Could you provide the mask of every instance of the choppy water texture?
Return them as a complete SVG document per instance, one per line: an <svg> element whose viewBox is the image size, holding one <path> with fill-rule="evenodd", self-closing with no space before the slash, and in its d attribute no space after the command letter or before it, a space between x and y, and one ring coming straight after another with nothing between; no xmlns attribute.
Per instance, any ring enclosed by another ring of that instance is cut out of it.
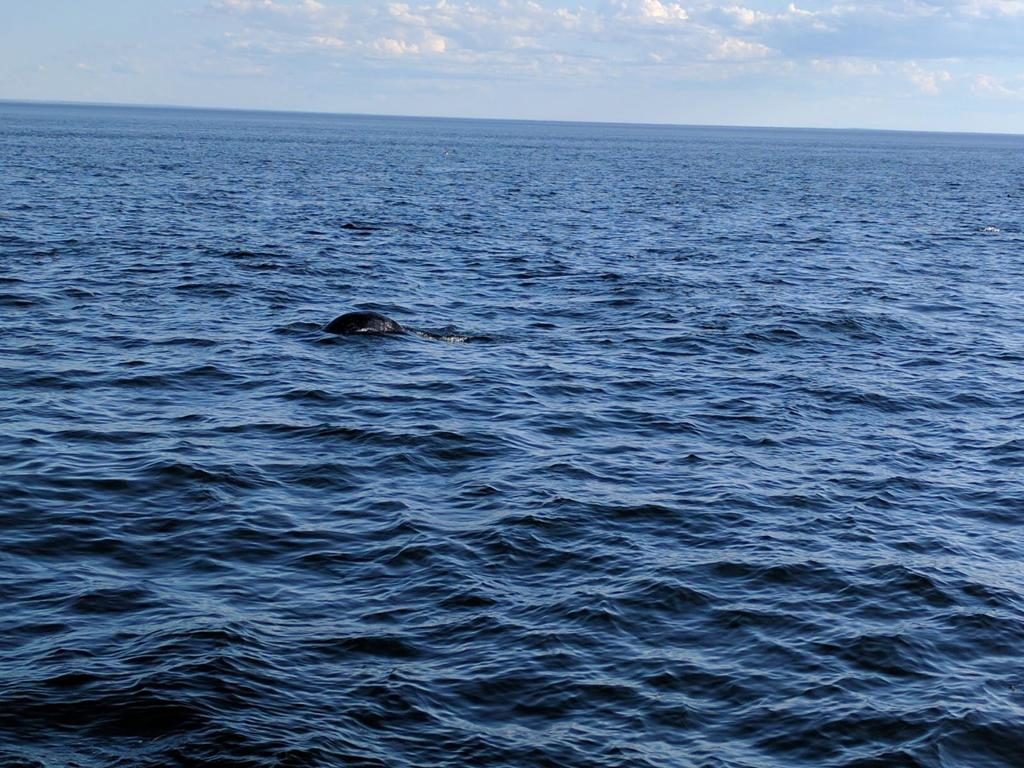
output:
<svg viewBox="0 0 1024 768"><path fill-rule="evenodd" d="M1024 332L1024 138L873 133L542 124L7 105L0 106L0 764L7 766L745 766L1024 766ZM320 330L333 316L355 308L381 311L427 336L335 337Z"/></svg>

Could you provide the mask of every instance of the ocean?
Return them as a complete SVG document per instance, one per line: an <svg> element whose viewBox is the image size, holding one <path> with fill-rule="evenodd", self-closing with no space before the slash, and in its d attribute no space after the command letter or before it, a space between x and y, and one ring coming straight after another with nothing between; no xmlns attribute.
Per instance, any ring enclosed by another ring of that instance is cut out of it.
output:
<svg viewBox="0 0 1024 768"><path fill-rule="evenodd" d="M293 766L589 768L977 767L1024 766L1024 136L547 123L21 104L0 105L0 766ZM376 310L402 323L407 334L339 336L322 330L332 318L351 310Z"/></svg>

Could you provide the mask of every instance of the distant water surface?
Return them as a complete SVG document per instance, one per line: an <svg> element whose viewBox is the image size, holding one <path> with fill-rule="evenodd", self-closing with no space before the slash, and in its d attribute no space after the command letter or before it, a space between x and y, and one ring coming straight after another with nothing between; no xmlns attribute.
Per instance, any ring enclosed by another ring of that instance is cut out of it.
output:
<svg viewBox="0 0 1024 768"><path fill-rule="evenodd" d="M0 108L0 766L720 767L1023 766L1024 749L1024 137L522 123L4 104ZM320 330L333 316L355 308L381 311L425 335L337 338Z"/></svg>

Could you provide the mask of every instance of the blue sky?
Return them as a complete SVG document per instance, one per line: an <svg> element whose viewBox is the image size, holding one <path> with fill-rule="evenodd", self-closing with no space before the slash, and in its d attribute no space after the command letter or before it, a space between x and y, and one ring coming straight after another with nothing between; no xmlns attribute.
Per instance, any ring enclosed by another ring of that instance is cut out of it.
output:
<svg viewBox="0 0 1024 768"><path fill-rule="evenodd" d="M893 2L726 0L719 2L654 0L440 0L400 2L311 0L0 0L0 98L159 104L347 112L545 119L1024 132L1024 0L897 0Z"/></svg>

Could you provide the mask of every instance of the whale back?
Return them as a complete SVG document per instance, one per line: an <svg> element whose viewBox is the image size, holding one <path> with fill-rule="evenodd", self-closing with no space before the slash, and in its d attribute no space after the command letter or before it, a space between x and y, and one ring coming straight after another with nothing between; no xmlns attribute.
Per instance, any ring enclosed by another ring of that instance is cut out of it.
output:
<svg viewBox="0 0 1024 768"><path fill-rule="evenodd" d="M404 328L396 321L376 312L368 311L357 311L343 314L330 322L323 330L337 334L357 334L361 333L384 334L404 333Z"/></svg>

